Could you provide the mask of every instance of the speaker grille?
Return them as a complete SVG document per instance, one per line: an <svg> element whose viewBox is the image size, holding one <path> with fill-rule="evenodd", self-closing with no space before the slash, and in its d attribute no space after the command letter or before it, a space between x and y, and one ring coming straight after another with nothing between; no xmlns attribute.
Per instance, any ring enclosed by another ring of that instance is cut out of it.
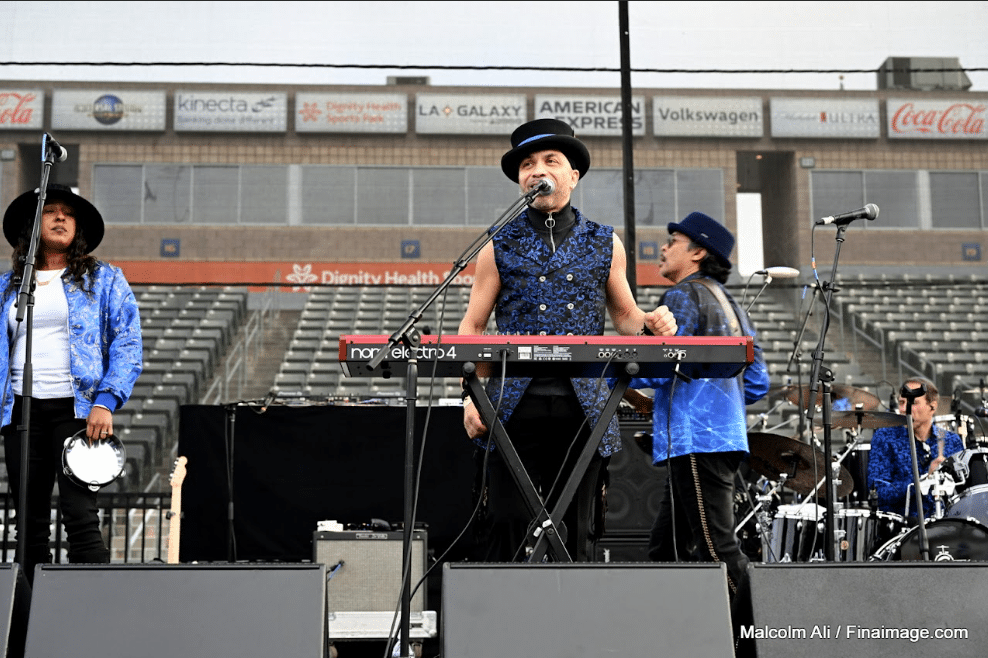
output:
<svg viewBox="0 0 988 658"><path fill-rule="evenodd" d="M327 565L327 612L358 612L393 611L398 607L402 577L402 564L403 532L342 531L338 532L316 532L314 536L314 562ZM417 530L412 534L411 587L415 587L425 572L426 558L426 532ZM422 612L425 608L425 588L423 584L411 600L411 612ZM339 569L334 568L342 562Z"/></svg>

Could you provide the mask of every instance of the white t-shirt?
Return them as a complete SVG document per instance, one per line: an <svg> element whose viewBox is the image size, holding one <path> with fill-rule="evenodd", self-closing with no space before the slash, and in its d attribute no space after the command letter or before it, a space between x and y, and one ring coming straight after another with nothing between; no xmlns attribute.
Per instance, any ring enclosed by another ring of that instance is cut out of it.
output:
<svg viewBox="0 0 988 658"><path fill-rule="evenodd" d="M32 397L40 399L69 398L74 396L71 379L68 325L68 304L61 279L64 269L57 271L36 271L38 284L35 288L35 302L33 310L32 361ZM16 321L16 303L11 305L8 320L9 332L15 335L11 367L12 386L15 393L22 395L26 342L26 313L21 324Z"/></svg>

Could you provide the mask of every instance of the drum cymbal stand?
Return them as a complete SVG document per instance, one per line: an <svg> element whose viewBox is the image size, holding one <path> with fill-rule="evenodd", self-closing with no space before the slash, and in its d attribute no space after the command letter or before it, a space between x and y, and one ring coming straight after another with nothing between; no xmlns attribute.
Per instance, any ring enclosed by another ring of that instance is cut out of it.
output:
<svg viewBox="0 0 988 658"><path fill-rule="evenodd" d="M788 478L787 473L780 473L779 478L768 491L754 497L755 503L750 511L735 528L735 535L739 534L747 523L753 516L757 516L755 528L763 542L763 546L772 546L773 532L772 516L769 511L773 497L778 497L779 492ZM749 485L745 488L750 503L752 499Z"/></svg>

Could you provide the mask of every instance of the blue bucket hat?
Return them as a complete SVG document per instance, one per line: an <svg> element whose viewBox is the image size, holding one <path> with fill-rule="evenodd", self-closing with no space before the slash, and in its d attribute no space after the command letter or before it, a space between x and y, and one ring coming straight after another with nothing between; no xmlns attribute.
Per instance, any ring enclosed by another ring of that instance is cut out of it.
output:
<svg viewBox="0 0 988 658"><path fill-rule="evenodd" d="M669 223L667 227L669 232L678 232L689 237L693 242L706 249L726 266L731 267L730 255L736 240L729 230L716 220L700 212L691 213L679 223Z"/></svg>
<svg viewBox="0 0 988 658"><path fill-rule="evenodd" d="M557 150L564 154L569 161L572 168L578 171L582 180L590 168L590 154L585 145L575 137L574 131L568 123L555 119L538 119L526 123L515 129L511 136L512 149L503 156L501 163L502 170L509 179L518 184L519 167L523 159L533 152L549 150Z"/></svg>

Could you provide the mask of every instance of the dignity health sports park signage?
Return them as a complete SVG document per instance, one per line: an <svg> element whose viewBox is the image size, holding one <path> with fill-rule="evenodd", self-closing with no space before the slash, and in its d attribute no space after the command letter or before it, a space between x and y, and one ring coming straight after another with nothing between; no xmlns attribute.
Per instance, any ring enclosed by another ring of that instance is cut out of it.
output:
<svg viewBox="0 0 988 658"><path fill-rule="evenodd" d="M66 90L54 89L52 104L52 128L56 130L117 131L164 131L166 124L166 91L104 90L91 91L85 90Z"/></svg>
<svg viewBox="0 0 988 658"><path fill-rule="evenodd" d="M712 97L658 96L653 98L653 132L657 136L762 138L764 132L763 106L761 97Z"/></svg>
<svg viewBox="0 0 988 658"><path fill-rule="evenodd" d="M295 97L295 132L394 133L406 133L408 124L408 98L406 94L336 93L310 93L298 92Z"/></svg>
<svg viewBox="0 0 988 658"><path fill-rule="evenodd" d="M415 132L421 134L462 134L485 135L508 135L518 126L525 122L527 118L526 96L522 94L491 95L485 94L471 95L422 93L416 95L415 120Z"/></svg>
<svg viewBox="0 0 988 658"><path fill-rule="evenodd" d="M174 96L174 129L178 131L223 132L287 132L287 94L283 92L197 91L175 91Z"/></svg>
<svg viewBox="0 0 988 658"><path fill-rule="evenodd" d="M875 139L880 137L880 124L879 105L877 99L792 98L771 98L771 137L780 137Z"/></svg>
<svg viewBox="0 0 988 658"><path fill-rule="evenodd" d="M571 125L578 136L622 136L622 106L620 97L553 95L535 95L535 119L550 118L561 120ZM636 136L645 136L645 99L635 95L632 99L632 133Z"/></svg>
<svg viewBox="0 0 988 658"><path fill-rule="evenodd" d="M983 99L978 100L924 99L887 99L886 104L888 135L890 139L921 139L936 140L959 139L988 139L985 123L987 102Z"/></svg>
<svg viewBox="0 0 988 658"><path fill-rule="evenodd" d="M0 89L0 130L40 130L43 125L44 93L42 90L30 90Z"/></svg>

